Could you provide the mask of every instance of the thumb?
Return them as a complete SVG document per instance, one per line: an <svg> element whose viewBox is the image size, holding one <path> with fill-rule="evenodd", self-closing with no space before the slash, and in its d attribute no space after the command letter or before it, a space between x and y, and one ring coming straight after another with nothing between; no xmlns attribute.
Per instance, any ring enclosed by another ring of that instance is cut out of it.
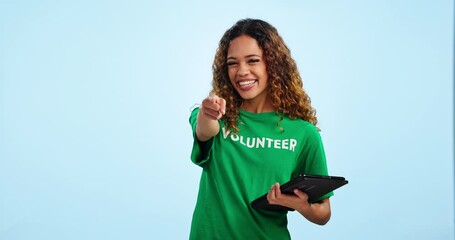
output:
<svg viewBox="0 0 455 240"><path fill-rule="evenodd" d="M219 102L220 106L220 110L223 115L226 113L226 100L222 98L218 98L220 99L220 104Z"/></svg>
<svg viewBox="0 0 455 240"><path fill-rule="evenodd" d="M222 115L224 115L226 111L226 100L220 97L213 93L209 95L209 100L214 103L218 104L220 108L220 110L219 110Z"/></svg>

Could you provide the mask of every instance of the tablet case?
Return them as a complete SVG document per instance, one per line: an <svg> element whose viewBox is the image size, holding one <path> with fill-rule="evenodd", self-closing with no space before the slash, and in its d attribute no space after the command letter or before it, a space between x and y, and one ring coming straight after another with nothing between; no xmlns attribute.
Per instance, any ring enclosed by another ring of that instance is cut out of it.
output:
<svg viewBox="0 0 455 240"><path fill-rule="evenodd" d="M328 193L348 183L348 182L344 177L334 176L308 175L299 175L288 182L280 186L281 192L287 194L294 194L293 190L297 188L308 194L308 202L313 203L320 199L319 198ZM279 205L269 204L266 193L260 197L251 202L251 206L255 209L280 210L289 211L293 211L293 209Z"/></svg>

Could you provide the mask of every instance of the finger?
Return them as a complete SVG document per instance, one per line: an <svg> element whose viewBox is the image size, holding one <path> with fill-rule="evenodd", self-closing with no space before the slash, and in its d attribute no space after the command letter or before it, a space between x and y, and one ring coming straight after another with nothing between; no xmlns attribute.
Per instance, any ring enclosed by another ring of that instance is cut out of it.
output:
<svg viewBox="0 0 455 240"><path fill-rule="evenodd" d="M219 112L218 117L219 118L220 118L225 114L226 110L226 103L225 99L219 97L215 95L210 95L210 96L206 98L207 99L203 101L203 104L208 108L214 111L215 111Z"/></svg>
<svg viewBox="0 0 455 240"><path fill-rule="evenodd" d="M225 114L225 109L226 103L225 99L222 98L216 95L211 95L210 97L213 103L217 104L218 109L216 110L218 110L223 114Z"/></svg>
<svg viewBox="0 0 455 240"><path fill-rule="evenodd" d="M218 102L220 98L219 96L213 93L211 93L208 97L209 100L214 103Z"/></svg>
<svg viewBox="0 0 455 240"><path fill-rule="evenodd" d="M215 103L216 99L217 96L214 94L210 94L207 98L210 102Z"/></svg>
<svg viewBox="0 0 455 240"><path fill-rule="evenodd" d="M267 198L269 202L270 203L274 202L276 198L275 196L275 192L274 189L275 185L272 185L272 186L267 195Z"/></svg>
<svg viewBox="0 0 455 240"><path fill-rule="evenodd" d="M280 198L282 193L281 194L280 185L279 183L275 183L274 187L275 189L275 194L276 198Z"/></svg>
<svg viewBox="0 0 455 240"><path fill-rule="evenodd" d="M221 114L217 111L215 111L211 109L204 107L203 106L200 110L203 115L213 120L218 120L218 116Z"/></svg>
<svg viewBox="0 0 455 240"><path fill-rule="evenodd" d="M226 100L222 98L220 98L220 103L219 101L221 115L222 114L224 115L226 112Z"/></svg>
<svg viewBox="0 0 455 240"><path fill-rule="evenodd" d="M207 98L203 100L201 105L202 105L203 109L204 108L210 109L214 111L219 111L220 109L219 104L215 103L211 97L207 97Z"/></svg>
<svg viewBox="0 0 455 240"><path fill-rule="evenodd" d="M308 199L308 195L302 191L298 189L294 189L294 194L301 199L305 199L306 200Z"/></svg>
<svg viewBox="0 0 455 240"><path fill-rule="evenodd" d="M200 110L204 116L206 116L212 119L217 120L221 118L222 116L222 115L219 110L214 110L211 108L206 106L202 106Z"/></svg>

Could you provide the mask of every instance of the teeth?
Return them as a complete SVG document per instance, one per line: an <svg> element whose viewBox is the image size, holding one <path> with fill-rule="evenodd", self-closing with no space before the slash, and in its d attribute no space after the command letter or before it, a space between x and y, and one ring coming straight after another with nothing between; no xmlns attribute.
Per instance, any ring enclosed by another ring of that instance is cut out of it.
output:
<svg viewBox="0 0 455 240"><path fill-rule="evenodd" d="M250 81L245 81L239 82L239 85L242 86L250 85L254 83L255 81L256 80L252 80Z"/></svg>

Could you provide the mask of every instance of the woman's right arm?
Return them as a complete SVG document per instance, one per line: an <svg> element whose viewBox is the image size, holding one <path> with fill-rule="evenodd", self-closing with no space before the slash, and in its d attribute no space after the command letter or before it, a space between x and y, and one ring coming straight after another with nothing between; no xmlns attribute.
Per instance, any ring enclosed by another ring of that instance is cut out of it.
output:
<svg viewBox="0 0 455 240"><path fill-rule="evenodd" d="M202 142L208 141L210 139L214 136L219 133L220 127L218 121L225 113L226 101L222 98L215 95L211 95L203 100L197 117L196 135L198 140Z"/></svg>

